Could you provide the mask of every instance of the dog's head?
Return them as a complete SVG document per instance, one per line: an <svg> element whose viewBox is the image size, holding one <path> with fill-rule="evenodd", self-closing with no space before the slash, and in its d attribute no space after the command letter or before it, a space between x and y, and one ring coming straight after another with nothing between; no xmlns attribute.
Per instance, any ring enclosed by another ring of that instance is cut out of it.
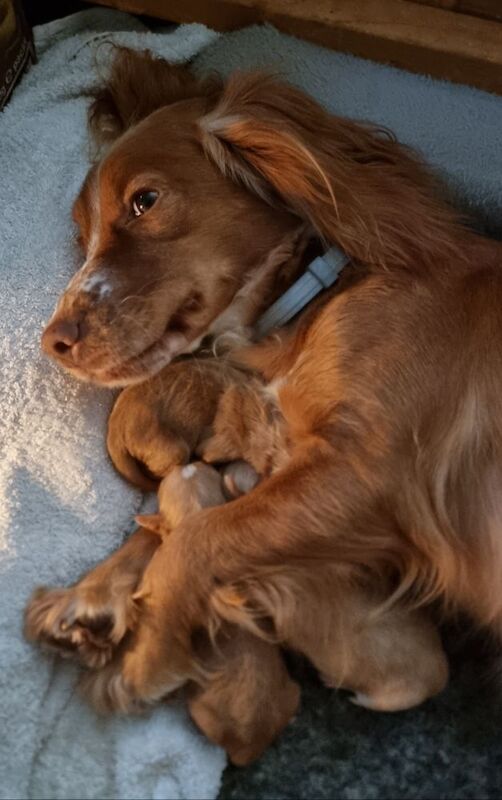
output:
<svg viewBox="0 0 502 800"><path fill-rule="evenodd" d="M194 348L246 283L260 276L266 281L294 257L299 245L300 222L284 210L272 210L262 199L226 177L204 152L200 121L217 102L221 87L215 80L197 80L187 70L143 54L119 50L107 85L95 100L90 114L91 130L102 155L88 173L73 210L86 260L68 285L43 336L43 349L79 377L109 386L136 382L158 371L176 355ZM248 324L258 301L246 307L235 323Z"/></svg>
<svg viewBox="0 0 502 800"><path fill-rule="evenodd" d="M315 231L327 241L336 241L351 256L367 265L406 266L436 261L452 242L442 229L449 212L431 200L428 176L412 155L377 129L333 117L300 91L259 74L234 75L223 88L218 82L197 79L186 70L143 53L119 49L107 83L91 107L91 131L104 152L88 174L73 210L86 260L65 291L43 336L43 348L77 376L109 386L138 382L159 370L177 354L194 349L205 334L247 325L294 279L309 234Z"/></svg>

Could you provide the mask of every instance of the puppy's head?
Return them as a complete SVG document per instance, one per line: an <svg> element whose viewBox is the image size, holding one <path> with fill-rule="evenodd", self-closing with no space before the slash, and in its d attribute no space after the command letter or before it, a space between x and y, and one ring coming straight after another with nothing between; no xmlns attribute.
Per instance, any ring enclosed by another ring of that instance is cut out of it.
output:
<svg viewBox="0 0 502 800"><path fill-rule="evenodd" d="M158 490L159 514L145 515L139 515L135 517L137 524L164 536L180 524L186 517L203 509L225 503L221 476L217 470L201 461L180 466L174 466L161 482Z"/></svg>
<svg viewBox="0 0 502 800"><path fill-rule="evenodd" d="M78 377L108 386L131 384L155 373L179 353L193 349L247 281L260 270L272 269L288 261L297 246L299 223L289 212L271 209L257 195L227 179L205 154L199 122L217 102L221 90L217 82L195 79L185 68L177 67L143 53L119 50L108 82L91 109L91 128L102 155L88 174L73 208L85 261L67 287L43 336L43 349Z"/></svg>
<svg viewBox="0 0 502 800"><path fill-rule="evenodd" d="M238 766L245 766L257 759L291 720L298 708L300 697L299 685L291 679L284 664L279 648L235 628L228 639L219 644L219 656L214 655L213 671L204 687L193 687L189 699L189 711L196 724L209 739L225 749L232 763Z"/></svg>

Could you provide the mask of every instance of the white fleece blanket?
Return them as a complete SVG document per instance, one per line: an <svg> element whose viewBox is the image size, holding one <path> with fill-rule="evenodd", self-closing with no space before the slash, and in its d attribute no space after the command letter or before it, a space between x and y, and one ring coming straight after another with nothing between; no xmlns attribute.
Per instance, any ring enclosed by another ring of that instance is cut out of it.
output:
<svg viewBox="0 0 502 800"><path fill-rule="evenodd" d="M34 584L66 584L116 547L131 530L131 520L142 504L141 496L115 476L104 451L105 422L112 400L111 392L77 383L39 354L39 332L79 260L73 245L69 209L87 167L85 132L86 90L94 81L94 60L106 61L106 47L95 47L107 39L154 51L178 62L197 54L197 69L217 68L226 74L236 67L271 67L314 94L333 110L351 117L372 119L393 128L402 140L414 145L447 174L458 195L468 207L476 208L489 229L500 232L502 225L502 99L469 88L431 80L333 52L284 36L267 27L255 27L220 37L199 26L183 26L172 32L150 34L133 18L104 9L89 10L38 29L36 36L40 62L23 80L0 119L0 610L0 798L215 798L224 764L224 755L197 735L181 708L162 707L145 719L98 720L75 694L76 671L66 663L44 657L25 644L21 635L21 612Z"/></svg>
<svg viewBox="0 0 502 800"><path fill-rule="evenodd" d="M22 609L35 584L66 584L118 546L130 530L143 498L115 475L104 449L104 430L113 394L76 382L40 355L39 334L59 295L78 263L69 211L87 167L85 92L95 80L94 58L105 59L107 48L94 46L108 38L136 48L148 47L174 61L184 61L217 37L200 26L182 27L171 33L151 34L133 18L113 12L89 10L61 22L41 27L36 35L39 62L23 80L0 119L0 608L0 797L5 798L215 798L225 761L224 754L198 734L182 708L163 706L147 718L100 720L80 700L75 691L76 670L67 663L45 657L24 642L21 633Z"/></svg>

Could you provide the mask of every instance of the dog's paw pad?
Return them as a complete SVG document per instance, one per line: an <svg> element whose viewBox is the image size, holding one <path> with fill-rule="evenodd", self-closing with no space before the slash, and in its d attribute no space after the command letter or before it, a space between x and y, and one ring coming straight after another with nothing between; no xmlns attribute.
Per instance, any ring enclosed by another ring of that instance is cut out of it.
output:
<svg viewBox="0 0 502 800"><path fill-rule="evenodd" d="M115 623L115 616L110 612L99 612L94 616L85 616L85 615L77 620L77 624L81 626L84 631L88 631L92 636L101 639L107 639L112 635Z"/></svg>
<svg viewBox="0 0 502 800"><path fill-rule="evenodd" d="M111 658L114 646L122 639L127 628L127 604L115 599L115 607L111 607L90 588L75 587L68 589L38 589L34 594L25 612L25 633L28 639L35 642L48 649L57 651L62 657L74 657L88 667L97 668L104 666Z"/></svg>

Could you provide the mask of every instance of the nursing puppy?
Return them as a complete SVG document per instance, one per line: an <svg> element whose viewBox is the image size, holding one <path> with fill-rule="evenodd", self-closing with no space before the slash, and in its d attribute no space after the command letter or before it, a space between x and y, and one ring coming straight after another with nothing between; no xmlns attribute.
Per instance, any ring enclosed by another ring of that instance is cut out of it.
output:
<svg viewBox="0 0 502 800"><path fill-rule="evenodd" d="M198 657L204 660L207 678L199 683L194 682L188 686L187 695L190 715L201 731L212 741L225 749L231 762L237 766L245 766L256 760L281 732L294 716L298 709L300 697L299 685L289 677L279 648L235 626L229 626L225 631L221 631L217 638L217 647L208 652L204 649L198 649Z"/></svg>
<svg viewBox="0 0 502 800"><path fill-rule="evenodd" d="M201 455L205 440L212 435L212 426L222 394L228 387L241 385L249 379L244 371L210 358L184 360L173 365L168 372L163 370L146 382L129 387L120 394L109 418L107 440L108 451L116 469L129 481L147 491L156 490L159 482L173 466L186 464L194 456Z"/></svg>
<svg viewBox="0 0 502 800"><path fill-rule="evenodd" d="M192 457L201 457L209 463L243 460L249 463L260 477L269 476L287 457L283 425L276 411L274 400L257 374L234 365L230 361L211 358L193 358L176 363L144 383L126 388L117 399L108 422L107 447L114 466L129 481L146 490L153 490L174 465L185 465ZM248 469L234 467L225 473L225 481L231 496L248 492L257 481ZM231 483L240 479L243 483L240 492L236 484L232 490Z"/></svg>

